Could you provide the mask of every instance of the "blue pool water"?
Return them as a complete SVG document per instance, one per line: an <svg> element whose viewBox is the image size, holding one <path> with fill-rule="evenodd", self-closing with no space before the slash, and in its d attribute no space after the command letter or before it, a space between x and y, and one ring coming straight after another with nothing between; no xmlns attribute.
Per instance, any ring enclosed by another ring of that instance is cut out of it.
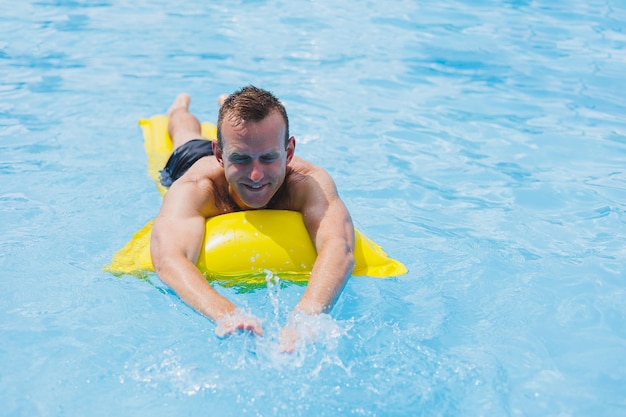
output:
<svg viewBox="0 0 626 417"><path fill-rule="evenodd" d="M86 0L39 0L0 4L0 415L13 416L626 416L626 117L626 3L617 0L565 1L297 1L265 0L230 2ZM216 120L216 97L251 83L274 91L287 105L299 155L322 165L333 175L358 227L409 268L408 275L392 279L353 277L332 313L315 321L320 340L289 356L276 353L278 329L304 289L296 284L239 294L234 287L218 290L263 319L268 332L262 340L243 335L222 340L215 337L213 324L187 307L158 280L111 276L100 269L136 230L157 213L161 199L148 175L137 119L164 112L178 92L192 93L192 108L203 120Z"/></svg>

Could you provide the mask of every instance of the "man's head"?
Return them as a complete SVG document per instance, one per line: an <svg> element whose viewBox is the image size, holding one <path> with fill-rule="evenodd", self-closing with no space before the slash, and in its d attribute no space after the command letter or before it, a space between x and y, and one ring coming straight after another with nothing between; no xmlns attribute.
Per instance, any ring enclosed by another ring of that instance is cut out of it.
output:
<svg viewBox="0 0 626 417"><path fill-rule="evenodd" d="M218 161L224 168L224 174L229 187L229 194L241 209L257 209L266 207L284 182L287 170L287 165L293 157L295 148L295 139L289 136L287 116L283 105L270 93L255 87L246 87L227 98L221 108L218 120L218 142L214 143L213 150Z"/></svg>
<svg viewBox="0 0 626 417"><path fill-rule="evenodd" d="M223 123L227 120L234 126L247 122L259 122L269 115L270 112L275 111L279 113L283 119L285 126L285 147L289 139L289 122L285 107L271 92L252 86L247 86L231 94L224 102L220 108L217 123L217 138L219 147L223 147Z"/></svg>

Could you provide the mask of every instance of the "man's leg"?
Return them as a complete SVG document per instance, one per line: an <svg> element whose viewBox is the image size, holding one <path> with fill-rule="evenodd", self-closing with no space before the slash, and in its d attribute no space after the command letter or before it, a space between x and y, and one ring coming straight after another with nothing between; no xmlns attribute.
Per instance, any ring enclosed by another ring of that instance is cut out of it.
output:
<svg viewBox="0 0 626 417"><path fill-rule="evenodd" d="M189 112L190 98L188 94L183 93L178 96L168 110L167 115L169 119L168 131L173 142L173 149L176 149L188 141L201 138L201 125L197 118Z"/></svg>

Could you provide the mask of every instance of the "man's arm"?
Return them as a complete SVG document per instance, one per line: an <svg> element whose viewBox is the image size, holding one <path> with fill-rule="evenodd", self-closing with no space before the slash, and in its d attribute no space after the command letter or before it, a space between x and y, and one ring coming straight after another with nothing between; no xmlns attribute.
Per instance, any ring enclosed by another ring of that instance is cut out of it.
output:
<svg viewBox="0 0 626 417"><path fill-rule="evenodd" d="M185 303L211 319L217 324L216 333L221 336L243 329L262 335L262 329L258 320L254 317L239 313L235 305L216 291L209 283L195 265L201 250L205 229L205 207L212 204L211 190L197 182L185 181L181 179L173 184L164 197L163 204L153 226L150 245L152 259L155 270L161 279L172 288Z"/></svg>
<svg viewBox="0 0 626 417"><path fill-rule="evenodd" d="M336 186L330 175L318 167L306 188L307 193L303 201L302 211L304 222L317 250L317 255L306 290L294 310L312 314L324 313L331 310L344 287L354 267L354 227L349 212L337 193Z"/></svg>
<svg viewBox="0 0 626 417"><path fill-rule="evenodd" d="M280 350L284 352L293 351L298 340L315 336L307 333L306 327L301 328L300 312L310 316L330 311L341 293L354 267L354 227L349 212L338 195L334 181L325 171L313 169L314 174L306 181L299 182L297 195L304 197L299 208L303 215L303 220L317 251L317 256L305 292L293 310L293 315L281 333Z"/></svg>

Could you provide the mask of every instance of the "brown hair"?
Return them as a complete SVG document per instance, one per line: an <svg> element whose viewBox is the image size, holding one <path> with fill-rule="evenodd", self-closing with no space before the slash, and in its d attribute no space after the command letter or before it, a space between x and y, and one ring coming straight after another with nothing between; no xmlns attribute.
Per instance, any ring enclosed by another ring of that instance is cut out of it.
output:
<svg viewBox="0 0 626 417"><path fill-rule="evenodd" d="M289 136L289 122L285 107L271 92L250 85L242 88L229 96L224 102L219 111L217 126L217 137L218 145L221 149L223 144L221 130L223 122L227 118L236 126L241 123L250 122L259 122L269 115L271 111L278 111L283 118L285 123L285 146L287 146Z"/></svg>

